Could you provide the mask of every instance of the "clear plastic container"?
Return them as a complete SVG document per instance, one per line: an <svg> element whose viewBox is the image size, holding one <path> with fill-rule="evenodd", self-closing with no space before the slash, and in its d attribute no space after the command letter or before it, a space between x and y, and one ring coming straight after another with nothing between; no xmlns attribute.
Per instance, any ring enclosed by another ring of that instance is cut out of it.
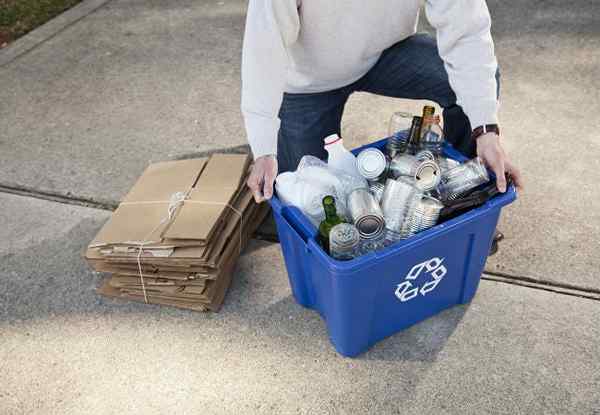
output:
<svg viewBox="0 0 600 415"><path fill-rule="evenodd" d="M330 255L334 258L340 260L349 260L354 258L360 254L360 237L358 229L352 224L346 223L342 223L334 226L331 230L329 236Z"/></svg>
<svg viewBox="0 0 600 415"><path fill-rule="evenodd" d="M443 204L438 200L429 196L424 196L416 202L407 216L403 225L403 232L412 235L430 228L436 225L438 221L441 209L443 208Z"/></svg>
<svg viewBox="0 0 600 415"><path fill-rule="evenodd" d="M385 148L389 157L392 158L399 154L405 153L407 149L409 136L413 117L413 115L407 112L394 112L391 117L388 128L388 137Z"/></svg>
<svg viewBox="0 0 600 415"><path fill-rule="evenodd" d="M380 204L382 199L383 193L385 188L385 184L380 182L373 182L369 184L369 190L374 197L376 201Z"/></svg>
<svg viewBox="0 0 600 415"><path fill-rule="evenodd" d="M411 210L418 198L420 198L421 192L410 182L401 178L396 180L392 179L387 179L381 202L382 211L385 219L386 227L392 231L400 233L407 213Z"/></svg>
<svg viewBox="0 0 600 415"><path fill-rule="evenodd" d="M490 180L487 170L479 158L475 158L457 166L445 172L438 186L438 190L443 200L453 200L482 184Z"/></svg>

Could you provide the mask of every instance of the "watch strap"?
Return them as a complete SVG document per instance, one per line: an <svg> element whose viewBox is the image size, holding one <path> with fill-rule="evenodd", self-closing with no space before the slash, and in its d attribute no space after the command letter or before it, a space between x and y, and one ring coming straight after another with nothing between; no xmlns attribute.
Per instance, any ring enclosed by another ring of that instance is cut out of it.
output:
<svg viewBox="0 0 600 415"><path fill-rule="evenodd" d="M472 139L476 139L481 136L489 132L493 132L497 134L498 135L500 135L500 130L498 125L496 124L485 124L487 125L482 125L475 128L472 132Z"/></svg>

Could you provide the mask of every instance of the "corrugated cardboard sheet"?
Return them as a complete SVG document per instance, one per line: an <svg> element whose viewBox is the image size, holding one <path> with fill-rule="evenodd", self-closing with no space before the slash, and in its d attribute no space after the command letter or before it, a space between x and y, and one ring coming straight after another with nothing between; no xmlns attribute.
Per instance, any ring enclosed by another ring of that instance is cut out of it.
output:
<svg viewBox="0 0 600 415"><path fill-rule="evenodd" d="M199 159L156 163L148 167L88 247L85 257L95 270L111 274L98 291L104 295L144 302L144 287L148 302L198 310L218 310L229 286L236 261L251 236L268 212L268 206L256 204L244 183L249 167L249 157L245 155L216 154L207 159Z"/></svg>

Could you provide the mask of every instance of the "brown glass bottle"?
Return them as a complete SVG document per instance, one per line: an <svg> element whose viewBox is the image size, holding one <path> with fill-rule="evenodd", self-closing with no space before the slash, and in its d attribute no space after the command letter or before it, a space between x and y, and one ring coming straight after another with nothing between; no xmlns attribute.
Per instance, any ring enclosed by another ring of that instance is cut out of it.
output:
<svg viewBox="0 0 600 415"><path fill-rule="evenodd" d="M434 116L435 112L435 108L432 106L424 106L423 109L421 126L419 134L419 139L423 136L424 132L428 129L431 124L435 123L435 119Z"/></svg>

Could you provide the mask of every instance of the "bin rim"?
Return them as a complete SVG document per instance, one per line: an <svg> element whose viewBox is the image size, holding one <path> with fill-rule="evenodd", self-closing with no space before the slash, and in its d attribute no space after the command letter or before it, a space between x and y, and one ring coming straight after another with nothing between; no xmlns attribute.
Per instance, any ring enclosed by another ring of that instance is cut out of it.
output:
<svg viewBox="0 0 600 415"><path fill-rule="evenodd" d="M499 209L513 202L517 197L516 189L512 186L503 194L499 195L488 201L483 205L472 210L417 234L405 240L397 242L379 251L366 254L351 260L341 261L330 257L322 248L317 239L318 230L306 219L307 224L315 231L306 236L305 242L308 248L331 273L345 275L356 273L369 266L371 258L383 258L402 253L426 242L432 238L450 232L455 228L486 214L492 210ZM273 196L270 202L272 207L292 228L296 229L285 216L280 213L284 206L277 197ZM298 210L300 215L304 216L297 207L289 207Z"/></svg>
<svg viewBox="0 0 600 415"><path fill-rule="evenodd" d="M318 230L297 207L284 205L275 193L269 201L273 210L294 229L305 242L307 247L328 270L332 274L344 277L361 271L371 265L371 259L379 259L399 254L425 243L432 238L449 232L467 222L471 222L493 210L498 210L516 200L518 192L512 184L505 192L497 195L480 206L449 220L417 234L405 240L397 242L381 250L369 253L350 260L340 261L329 256L317 241ZM468 159L456 150L446 145L443 152L451 158L463 162ZM383 139L357 148L351 151L355 153L371 147L381 147L388 138ZM289 209L300 223L294 225L283 213L284 208ZM306 230L305 232L299 231L298 226Z"/></svg>

